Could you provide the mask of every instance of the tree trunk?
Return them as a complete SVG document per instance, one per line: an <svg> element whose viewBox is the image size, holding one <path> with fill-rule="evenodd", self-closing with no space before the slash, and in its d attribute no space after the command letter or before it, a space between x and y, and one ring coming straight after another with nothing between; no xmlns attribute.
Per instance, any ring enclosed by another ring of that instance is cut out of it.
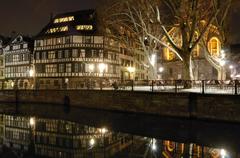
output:
<svg viewBox="0 0 240 158"><path fill-rule="evenodd" d="M193 78L192 70L191 55L187 55L191 53L186 52L188 53L183 53L185 54L183 58L183 75L182 79L184 80L184 88L187 89L192 87L192 85L191 81Z"/></svg>
<svg viewBox="0 0 240 158"><path fill-rule="evenodd" d="M152 80L156 80L157 78L157 71L156 66L151 66L153 65L149 64L150 65L149 70L149 79Z"/></svg>

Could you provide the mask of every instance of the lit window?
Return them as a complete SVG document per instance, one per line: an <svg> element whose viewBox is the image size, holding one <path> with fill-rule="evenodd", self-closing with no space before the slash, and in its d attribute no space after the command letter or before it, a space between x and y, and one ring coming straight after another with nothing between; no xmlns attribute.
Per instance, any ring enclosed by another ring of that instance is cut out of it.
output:
<svg viewBox="0 0 240 158"><path fill-rule="evenodd" d="M60 32L64 32L68 31L68 26L65 26L61 27L51 28L46 31L47 34L50 34Z"/></svg>
<svg viewBox="0 0 240 158"><path fill-rule="evenodd" d="M93 30L93 26L91 25L77 25L76 28L78 30Z"/></svg>
<svg viewBox="0 0 240 158"><path fill-rule="evenodd" d="M169 61L173 60L175 58L175 54L167 48L164 48L165 59Z"/></svg>
<svg viewBox="0 0 240 158"><path fill-rule="evenodd" d="M70 16L68 17L58 18L54 20L54 23L62 23L72 21L74 21L74 16Z"/></svg>
<svg viewBox="0 0 240 158"><path fill-rule="evenodd" d="M214 37L210 39L208 43L208 49L210 53L210 55L215 57L219 57L221 48L221 44L218 38Z"/></svg>

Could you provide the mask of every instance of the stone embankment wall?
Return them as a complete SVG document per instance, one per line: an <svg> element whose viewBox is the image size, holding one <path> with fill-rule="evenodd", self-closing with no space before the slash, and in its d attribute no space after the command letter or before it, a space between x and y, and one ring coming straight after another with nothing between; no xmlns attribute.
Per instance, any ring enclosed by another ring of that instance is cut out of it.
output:
<svg viewBox="0 0 240 158"><path fill-rule="evenodd" d="M131 112L148 114L152 114L161 116L178 117L190 118L207 119L226 121L240 122L240 96L235 95L206 95L190 93L164 93L142 92L120 91L113 91L75 90L61 91L53 90L27 91L0 91L0 102L5 103L13 103L48 104L52 104L78 107L83 108L91 108L105 110L109 110L125 112Z"/></svg>

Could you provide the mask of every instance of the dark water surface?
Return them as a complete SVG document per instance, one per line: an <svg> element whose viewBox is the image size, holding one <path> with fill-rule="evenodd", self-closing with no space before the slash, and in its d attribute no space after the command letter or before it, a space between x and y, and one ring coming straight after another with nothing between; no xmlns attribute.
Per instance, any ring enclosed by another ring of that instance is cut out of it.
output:
<svg viewBox="0 0 240 158"><path fill-rule="evenodd" d="M208 158L237 157L240 152L240 124L227 122L216 122L204 120L162 117L150 115L98 110L73 108L56 105L18 105L16 109L16 104L2 104L0 108L0 140L2 157L6 156L25 157L34 157L38 156L51 157L80 157L89 158L93 157L106 158L110 157L123 158L129 157L130 158L144 157L148 158L177 157L191 157L195 158L210 157Z"/></svg>

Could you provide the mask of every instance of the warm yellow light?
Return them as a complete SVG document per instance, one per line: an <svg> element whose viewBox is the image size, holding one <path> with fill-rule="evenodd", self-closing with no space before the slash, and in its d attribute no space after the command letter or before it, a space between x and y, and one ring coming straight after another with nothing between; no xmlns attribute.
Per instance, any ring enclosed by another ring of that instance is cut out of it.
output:
<svg viewBox="0 0 240 158"><path fill-rule="evenodd" d="M90 72L93 72L94 70L94 64L89 64L89 68Z"/></svg>
<svg viewBox="0 0 240 158"><path fill-rule="evenodd" d="M91 25L77 25L76 28L78 30L93 30L93 26Z"/></svg>
<svg viewBox="0 0 240 158"><path fill-rule="evenodd" d="M164 68L162 67L161 68L160 66L159 71L161 74L164 70Z"/></svg>
<svg viewBox="0 0 240 158"><path fill-rule="evenodd" d="M134 73L136 69L134 68L136 67L128 67L127 69L130 73Z"/></svg>
<svg viewBox="0 0 240 158"><path fill-rule="evenodd" d="M103 134L107 133L109 131L105 128L101 128L103 129L100 129L100 132Z"/></svg>
<svg viewBox="0 0 240 158"><path fill-rule="evenodd" d="M106 69L107 65L103 63L100 63L98 66L100 73L103 73Z"/></svg>
<svg viewBox="0 0 240 158"><path fill-rule="evenodd" d="M32 117L31 117L29 122L30 124L30 126L34 126L35 124L35 119Z"/></svg>
<svg viewBox="0 0 240 158"><path fill-rule="evenodd" d="M14 86L14 82L12 80L11 85L13 88Z"/></svg>
<svg viewBox="0 0 240 158"><path fill-rule="evenodd" d="M36 72L32 69L30 69L29 72L30 77L33 77L35 73Z"/></svg>
<svg viewBox="0 0 240 158"><path fill-rule="evenodd" d="M91 146L94 146L95 142L95 141L92 137L89 142L90 147Z"/></svg>
<svg viewBox="0 0 240 158"><path fill-rule="evenodd" d="M61 23L65 22L74 21L74 16L70 16L68 17L58 18L54 20L54 23Z"/></svg>
<svg viewBox="0 0 240 158"><path fill-rule="evenodd" d="M223 149L221 149L220 152L221 157L224 158L226 155L226 151Z"/></svg>
<svg viewBox="0 0 240 158"><path fill-rule="evenodd" d="M61 27L51 28L46 31L46 33L50 34L60 32L64 32L68 31L68 26L65 26Z"/></svg>

